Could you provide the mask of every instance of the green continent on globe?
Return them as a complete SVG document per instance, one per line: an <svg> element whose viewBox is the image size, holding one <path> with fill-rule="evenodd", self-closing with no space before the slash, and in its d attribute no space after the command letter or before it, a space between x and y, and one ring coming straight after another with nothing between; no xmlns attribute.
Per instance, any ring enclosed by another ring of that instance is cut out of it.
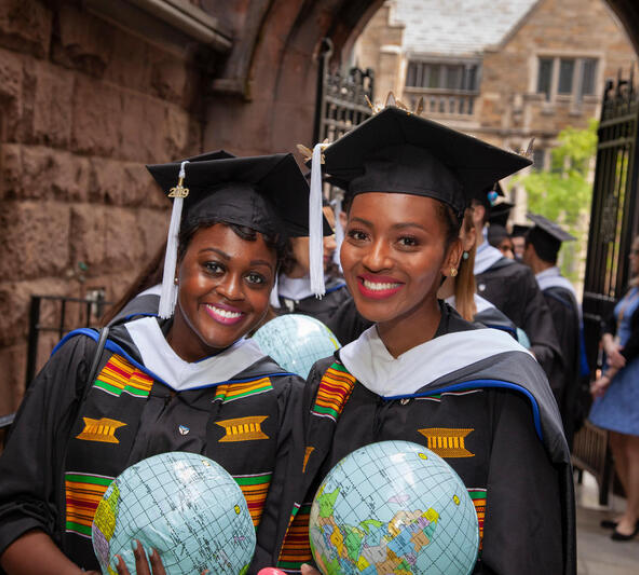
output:
<svg viewBox="0 0 639 575"><path fill-rule="evenodd" d="M110 541L114 533L118 514L118 505L120 492L116 482L112 483L112 491L108 499L102 499L97 508L94 518L94 522L96 526L103 534L107 541Z"/></svg>
<svg viewBox="0 0 639 575"><path fill-rule="evenodd" d="M340 492L340 488L338 486L334 491L330 493L324 493L323 490L321 494L318 493L317 500L320 507L319 513L321 518L327 518L332 516L335 503L338 497Z"/></svg>

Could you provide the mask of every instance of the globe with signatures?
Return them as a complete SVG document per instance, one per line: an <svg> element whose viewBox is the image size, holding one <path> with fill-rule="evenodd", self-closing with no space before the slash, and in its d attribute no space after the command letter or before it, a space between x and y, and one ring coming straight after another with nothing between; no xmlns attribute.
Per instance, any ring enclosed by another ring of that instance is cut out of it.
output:
<svg viewBox="0 0 639 575"><path fill-rule="evenodd" d="M473 571L478 552L479 534L477 515L468 491L455 471L440 456L417 444L404 441L385 441L368 445L353 452L339 462L328 474L318 489L311 508L310 523L310 541L315 562L324 575L351 574L365 575L392 574L467 575Z"/></svg>
<svg viewBox="0 0 639 575"><path fill-rule="evenodd" d="M92 528L93 547L104 575L117 575L116 556L120 554L132 573L136 569L131 543L138 538L148 555L155 548L162 559L167 575L199 574L207 568L210 573L236 575L246 571L254 553L256 542L255 530L242 491L236 482L219 464L199 454L179 452L170 452L148 458L128 468L113 480L97 507Z"/></svg>
<svg viewBox="0 0 639 575"><path fill-rule="evenodd" d="M283 368L306 379L315 361L330 356L340 347L340 343L330 329L320 321L312 317L299 314L287 314L275 318L267 323L257 330L253 337L263 352L269 355Z"/></svg>

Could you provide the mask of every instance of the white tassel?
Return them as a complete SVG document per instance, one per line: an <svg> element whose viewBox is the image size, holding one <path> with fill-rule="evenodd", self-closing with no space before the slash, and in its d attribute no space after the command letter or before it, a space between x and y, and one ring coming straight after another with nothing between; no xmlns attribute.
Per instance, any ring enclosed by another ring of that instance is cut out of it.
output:
<svg viewBox="0 0 639 575"><path fill-rule="evenodd" d="M321 160L323 148L323 144L317 144L313 150L311 172L311 181L309 203L309 245L310 279L311 289L314 295L320 300L325 293L323 253L324 249L323 240L322 184L321 164Z"/></svg>
<svg viewBox="0 0 639 575"><path fill-rule="evenodd" d="M342 270L341 266L340 255L341 248L344 238L344 230L341 223L342 203L341 195L340 197L339 194L333 202L333 207L335 222L335 234L336 248L333 257L334 263L339 266L340 271Z"/></svg>
<svg viewBox="0 0 639 575"><path fill-rule="evenodd" d="M278 310L281 306L279 299L279 273L275 278L274 284L270 296L270 305Z"/></svg>
<svg viewBox="0 0 639 575"><path fill-rule="evenodd" d="M159 306L159 314L160 318L165 319L172 317L177 299L178 288L175 282L176 267L177 261L178 237L180 226L183 207L184 199L188 194L188 189L183 187L183 182L185 178L185 166L188 161L183 161L180 168L178 185L174 188L172 188L169 196L174 198L170 224L167 238L161 294Z"/></svg>

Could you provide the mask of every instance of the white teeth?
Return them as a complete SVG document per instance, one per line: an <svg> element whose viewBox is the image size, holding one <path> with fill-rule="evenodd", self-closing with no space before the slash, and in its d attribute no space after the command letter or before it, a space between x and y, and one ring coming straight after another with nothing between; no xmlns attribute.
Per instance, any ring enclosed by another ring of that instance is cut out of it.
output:
<svg viewBox="0 0 639 575"><path fill-rule="evenodd" d="M363 283L366 288L370 290L377 291L387 290L394 289L402 285L398 283L385 283L371 282L367 280L363 280Z"/></svg>
<svg viewBox="0 0 639 575"><path fill-rule="evenodd" d="M218 315L219 315L226 318L237 318L241 316L243 314L240 312L233 312L226 310L224 310L215 306L210 305L206 307L208 307Z"/></svg>

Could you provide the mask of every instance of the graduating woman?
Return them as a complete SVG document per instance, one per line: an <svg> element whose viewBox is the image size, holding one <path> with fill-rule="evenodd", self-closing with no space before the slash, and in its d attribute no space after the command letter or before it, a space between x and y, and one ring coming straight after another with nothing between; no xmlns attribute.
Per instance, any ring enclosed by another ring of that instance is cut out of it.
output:
<svg viewBox="0 0 639 575"><path fill-rule="evenodd" d="M291 154L283 155L214 160L205 155L183 162L148 167L164 191L176 197L168 244L160 312L166 319L145 317L110 329L103 354L96 353L97 332L86 330L71 333L61 343L29 389L0 462L0 563L7 574L74 574L99 568L91 543L91 525L96 506L111 480L127 467L150 456L169 451L199 452L219 462L240 484L259 535L255 563L272 563L276 515L283 492L285 470L299 424L295 422L303 381L282 369L244 337L268 311L269 298L287 236L308 234L308 185ZM90 367L97 355L99 361L95 377ZM268 496L270 511L262 513ZM179 242L173 241L179 227Z"/></svg>
<svg viewBox="0 0 639 575"><path fill-rule="evenodd" d="M505 332L472 326L436 297L441 281L456 272L462 252L458 229L471 193L529 164L527 160L395 107L388 107L324 150L326 173L350 181L349 192L353 197L340 256L345 278L360 314L375 323L355 341L314 366L307 389L307 416L300 494L279 562L280 567L294 569L312 558L308 550L308 507L321 480L336 463L353 450L374 442L395 439L420 443L443 457L462 478L477 508L482 551L474 573L507 575L575 574L574 505L570 459L555 402L542 369L530 353Z"/></svg>

